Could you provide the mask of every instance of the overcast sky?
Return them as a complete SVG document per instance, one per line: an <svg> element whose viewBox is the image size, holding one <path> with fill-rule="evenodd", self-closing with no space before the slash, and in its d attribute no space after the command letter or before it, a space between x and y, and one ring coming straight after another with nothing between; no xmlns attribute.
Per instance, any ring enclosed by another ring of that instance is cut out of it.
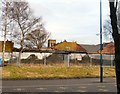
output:
<svg viewBox="0 0 120 94"><path fill-rule="evenodd" d="M99 42L99 36L95 35L98 34L100 30L99 31L100 15L100 1L98 0L58 0L35 0L37 1L32 0L28 0L28 1L36 16L42 16L43 19L42 20L45 24L45 29L46 27L47 31L51 33L51 37L49 38L55 39L59 42L64 40L71 41L75 41L81 44L98 44ZM104 20L108 18L109 12L109 5L108 0L101 0L103 1L102 4L103 22L104 24ZM107 40L103 40L103 42L105 41Z"/></svg>
<svg viewBox="0 0 120 94"><path fill-rule="evenodd" d="M98 34L100 30L99 31L100 15L100 0L26 0L29 2L30 6L33 11L35 15L39 17L42 16L42 20L45 25L46 30L51 33L51 34L50 38L55 39L59 42L66 40L69 41L75 41L79 43L80 44L99 44L99 36L95 35ZM101 0L103 1L102 4L103 21L108 18L109 12L109 5L108 0ZM103 42L105 41L104 39Z"/></svg>

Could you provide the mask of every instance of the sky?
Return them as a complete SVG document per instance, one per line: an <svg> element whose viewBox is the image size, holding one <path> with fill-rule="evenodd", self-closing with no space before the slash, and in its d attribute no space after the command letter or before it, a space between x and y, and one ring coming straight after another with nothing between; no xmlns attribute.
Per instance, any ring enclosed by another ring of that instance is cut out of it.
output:
<svg viewBox="0 0 120 94"><path fill-rule="evenodd" d="M75 41L79 43L80 44L99 44L99 42L100 40L98 35L100 30L99 27L100 29L100 0L58 0L36 0L36 2L33 1L35 0L27 0L29 3L35 15L39 17L42 16L42 20L44 24L47 31L51 33L50 39L55 39L59 42L66 40L69 41ZM102 12L103 24L105 19L108 19L109 11L109 5L108 0L102 0ZM103 35L103 42L105 42L106 41Z"/></svg>
<svg viewBox="0 0 120 94"><path fill-rule="evenodd" d="M80 44L99 44L100 42L99 35L98 37L100 30L100 0L27 0L35 16L40 17L42 17L42 21L47 31L51 33L50 39L56 39L57 42L60 42L65 40L73 42L76 42ZM108 0L102 0L102 10L103 24L105 19L108 19L109 11L109 5ZM105 42L106 41L103 37L103 42Z"/></svg>

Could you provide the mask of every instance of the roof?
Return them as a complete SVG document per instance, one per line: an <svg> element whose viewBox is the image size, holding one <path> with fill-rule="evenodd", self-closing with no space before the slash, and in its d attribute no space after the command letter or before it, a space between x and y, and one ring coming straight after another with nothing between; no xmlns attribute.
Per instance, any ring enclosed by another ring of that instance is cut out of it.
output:
<svg viewBox="0 0 120 94"><path fill-rule="evenodd" d="M99 45L93 45L81 44L81 45L87 52L88 53L97 53L99 51L100 47Z"/></svg>
<svg viewBox="0 0 120 94"><path fill-rule="evenodd" d="M114 54L115 53L115 49L114 44L115 43L111 42L105 46L102 51L103 54Z"/></svg>
<svg viewBox="0 0 120 94"><path fill-rule="evenodd" d="M54 48L55 50L68 51L81 52L86 52L86 51L81 45L76 43L77 42L71 42L63 41L63 42L56 44Z"/></svg>
<svg viewBox="0 0 120 94"><path fill-rule="evenodd" d="M82 44L81 45L82 47L86 49L87 53L92 53L96 54L99 53L100 48L100 44L94 45ZM103 47L104 47L108 44L110 43L103 43Z"/></svg>

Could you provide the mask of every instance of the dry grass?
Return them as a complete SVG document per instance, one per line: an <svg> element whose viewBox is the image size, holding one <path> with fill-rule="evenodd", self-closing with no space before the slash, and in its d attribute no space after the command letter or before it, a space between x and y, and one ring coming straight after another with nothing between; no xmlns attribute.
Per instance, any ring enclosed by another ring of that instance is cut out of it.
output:
<svg viewBox="0 0 120 94"><path fill-rule="evenodd" d="M15 65L10 65L3 67L2 75L3 79L52 79L69 78L74 78L91 77L97 77L101 76L98 74L100 74L100 70L99 66L82 65L76 66L78 65L73 65L69 67L65 67L63 64L49 65L33 64L22 64L19 66L18 66L14 64ZM112 67L104 67L104 77L115 77L115 75L114 68Z"/></svg>

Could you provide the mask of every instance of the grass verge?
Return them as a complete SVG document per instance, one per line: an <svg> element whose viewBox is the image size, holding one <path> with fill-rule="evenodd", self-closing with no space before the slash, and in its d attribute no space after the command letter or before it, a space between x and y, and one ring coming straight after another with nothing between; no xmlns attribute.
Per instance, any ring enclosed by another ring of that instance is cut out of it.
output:
<svg viewBox="0 0 120 94"><path fill-rule="evenodd" d="M79 66L75 65L75 66L66 67L59 65L53 66L47 65L47 66L35 64L36 65L32 64L21 64L19 67L15 65L8 65L4 67L3 66L2 75L2 79L21 80L19 79L63 79L80 78L86 78L97 77L101 76L98 74L100 74L100 70L99 66ZM104 77L115 77L115 71L114 67L104 67Z"/></svg>

